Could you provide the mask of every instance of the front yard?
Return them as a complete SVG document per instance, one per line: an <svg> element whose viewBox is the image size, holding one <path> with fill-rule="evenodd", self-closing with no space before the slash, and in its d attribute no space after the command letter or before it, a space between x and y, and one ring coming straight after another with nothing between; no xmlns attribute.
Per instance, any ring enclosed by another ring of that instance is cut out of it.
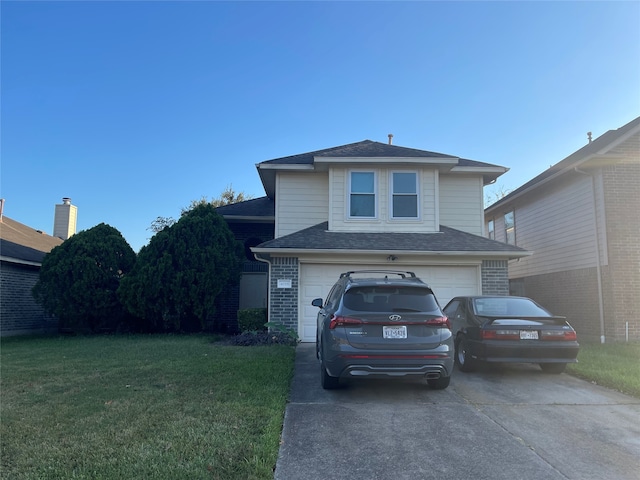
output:
<svg viewBox="0 0 640 480"><path fill-rule="evenodd" d="M209 336L138 335L125 336L6 338L1 341L0 477L8 479L147 479L272 479L277 458L283 418L294 362L294 347L274 346L244 347L213 343ZM578 364L570 365L567 372L598 384L640 397L640 343L602 345L582 345Z"/></svg>
<svg viewBox="0 0 640 480"><path fill-rule="evenodd" d="M628 343L619 343L597 344L582 343L578 357L579 362L568 366L567 372L573 375L603 386L640 398L640 342L632 342Z"/></svg>
<svg viewBox="0 0 640 480"><path fill-rule="evenodd" d="M276 462L285 406L293 370L294 348L285 346L241 347L213 344L208 336L157 336L111 336L2 339L1 362L1 403L0 420L1 476L7 479L187 479L271 479Z"/></svg>

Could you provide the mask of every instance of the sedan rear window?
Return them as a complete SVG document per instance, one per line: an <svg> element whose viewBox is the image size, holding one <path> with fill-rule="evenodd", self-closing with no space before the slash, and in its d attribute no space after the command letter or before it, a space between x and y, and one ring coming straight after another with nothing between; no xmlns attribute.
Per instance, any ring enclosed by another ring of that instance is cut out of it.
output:
<svg viewBox="0 0 640 480"><path fill-rule="evenodd" d="M440 308L432 292L428 288L412 287L386 287L374 286L364 287L354 287L345 292L343 303L344 307L350 310L363 312L420 312L434 314L440 314Z"/></svg>
<svg viewBox="0 0 640 480"><path fill-rule="evenodd" d="M476 298L473 302L475 313L480 316L504 316L527 317L548 317L552 316L549 312L544 309L531 300L526 298L504 297L493 297L489 298Z"/></svg>

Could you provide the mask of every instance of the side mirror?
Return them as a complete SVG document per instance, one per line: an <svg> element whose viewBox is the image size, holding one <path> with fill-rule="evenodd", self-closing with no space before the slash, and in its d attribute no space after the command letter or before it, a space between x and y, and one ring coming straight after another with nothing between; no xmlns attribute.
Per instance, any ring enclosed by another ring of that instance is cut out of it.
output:
<svg viewBox="0 0 640 480"><path fill-rule="evenodd" d="M317 298L313 300L311 304L316 307L322 308L323 306L323 302L322 298Z"/></svg>

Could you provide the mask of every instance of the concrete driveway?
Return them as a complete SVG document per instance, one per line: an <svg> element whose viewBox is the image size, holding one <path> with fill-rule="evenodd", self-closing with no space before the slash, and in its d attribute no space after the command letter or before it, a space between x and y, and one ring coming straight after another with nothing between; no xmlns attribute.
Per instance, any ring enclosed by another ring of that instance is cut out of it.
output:
<svg viewBox="0 0 640 480"><path fill-rule="evenodd" d="M319 368L313 344L302 344L296 350L296 366L289 403L286 409L282 440L275 475L276 480L318 479L383 480L449 479L532 480L574 479L579 480L638 480L640 476L640 400L588 383L565 374L555 375L543 374L537 366L515 365L468 374L455 371L450 387L443 391L430 390L423 382L416 380L352 380L347 388L326 392L320 387Z"/></svg>

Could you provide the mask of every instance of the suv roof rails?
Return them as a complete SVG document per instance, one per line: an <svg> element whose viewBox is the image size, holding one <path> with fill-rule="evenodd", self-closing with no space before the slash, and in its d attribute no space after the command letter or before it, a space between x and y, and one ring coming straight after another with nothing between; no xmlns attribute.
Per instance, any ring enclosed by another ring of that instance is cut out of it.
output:
<svg viewBox="0 0 640 480"><path fill-rule="evenodd" d="M411 278L417 278L414 272L408 271L384 270L358 270L356 271L348 271L340 274L340 278L349 277L353 274L373 273L386 274L398 275L402 278L407 278L407 276Z"/></svg>

